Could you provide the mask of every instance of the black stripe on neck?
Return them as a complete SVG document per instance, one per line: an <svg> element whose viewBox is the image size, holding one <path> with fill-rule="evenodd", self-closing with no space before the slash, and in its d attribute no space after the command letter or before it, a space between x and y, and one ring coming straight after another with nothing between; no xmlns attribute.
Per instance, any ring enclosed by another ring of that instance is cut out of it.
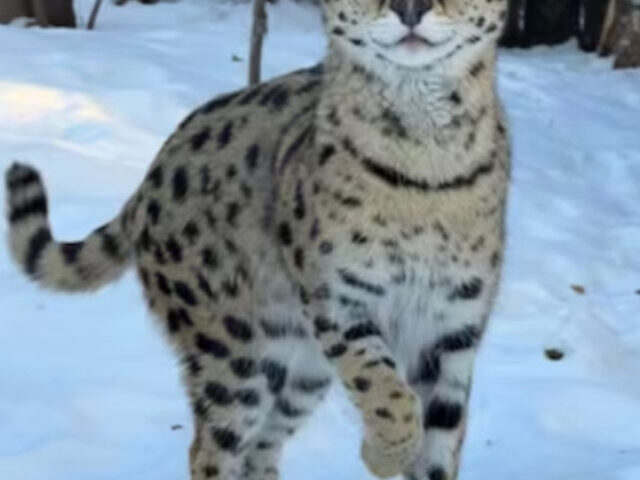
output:
<svg viewBox="0 0 640 480"><path fill-rule="evenodd" d="M367 157L362 160L362 164L368 172L377 177L385 183L395 188L408 188L420 190L424 192L437 191L443 191L469 187L473 186L477 179L481 176L491 173L494 168L494 163L490 161L479 165L467 174L457 176L449 180L435 184L430 184L427 180L412 178L392 167L378 163Z"/></svg>

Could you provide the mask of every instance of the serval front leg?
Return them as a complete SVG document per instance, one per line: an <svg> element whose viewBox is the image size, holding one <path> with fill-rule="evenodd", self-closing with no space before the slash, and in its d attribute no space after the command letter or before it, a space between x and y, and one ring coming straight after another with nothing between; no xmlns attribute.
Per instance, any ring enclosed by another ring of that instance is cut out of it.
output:
<svg viewBox="0 0 640 480"><path fill-rule="evenodd" d="M463 281L442 299L447 305L437 323L439 334L436 339L423 347L413 369L409 373L410 382L423 400L423 420L424 436L423 445L413 464L406 472L406 477L411 480L456 480L458 473L462 446L464 441L469 399L475 359L479 342L483 333L493 296L492 291L484 292L484 282L477 278Z"/></svg>
<svg viewBox="0 0 640 480"><path fill-rule="evenodd" d="M325 311L314 316L314 331L326 357L334 366L340 378L350 394L350 398L361 413L365 426L365 433L361 453L364 461L371 472L378 477L387 478L397 475L403 471L415 455L422 437L420 400L398 369L374 321L353 310L337 308L315 308L316 312ZM333 316L325 312L339 312Z"/></svg>

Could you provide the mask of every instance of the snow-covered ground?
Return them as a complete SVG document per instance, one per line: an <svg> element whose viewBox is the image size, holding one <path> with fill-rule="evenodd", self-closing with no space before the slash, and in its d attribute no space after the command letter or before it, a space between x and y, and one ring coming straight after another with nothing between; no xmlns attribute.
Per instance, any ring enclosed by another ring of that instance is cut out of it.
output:
<svg viewBox="0 0 640 480"><path fill-rule="evenodd" d="M477 367L470 426L460 480L640 480L640 72L612 72L608 62L581 54L571 46L501 54L500 85L513 128L514 162L506 269L500 298ZM75 240L113 216L143 176L157 149L185 113L215 94L244 85L250 9L219 5L207 0L186 0L147 8L134 2L121 9L105 2L96 32L0 28L0 169L4 170L13 159L25 159L43 169L51 195L52 219L57 236ZM39 291L17 273L2 244L0 250L0 480L187 480L187 450L191 434L189 414L172 357L148 315L133 275L93 296L65 297ZM363 480L369 478L357 455L360 438L353 411L337 389L285 452L284 480ZM324 49L317 13L309 8L283 3L272 10L270 35L265 47L265 77L315 63ZM543 352L552 346L566 352L562 361L551 362ZM79 14L86 20L93 0L76 0Z"/></svg>

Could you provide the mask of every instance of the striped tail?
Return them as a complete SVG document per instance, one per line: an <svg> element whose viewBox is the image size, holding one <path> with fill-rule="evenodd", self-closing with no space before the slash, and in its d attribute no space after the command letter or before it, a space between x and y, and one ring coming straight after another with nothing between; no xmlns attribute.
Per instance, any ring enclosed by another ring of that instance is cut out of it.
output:
<svg viewBox="0 0 640 480"><path fill-rule="evenodd" d="M8 169L6 179L9 231L9 243L12 255L28 276L46 288L65 291L89 291L97 289L119 277L126 269L132 258L133 250L132 243L125 230L126 222L121 221L122 215L95 231L82 241L69 243L55 242L52 236L48 216L47 196L44 185L37 170L28 166L16 163Z"/></svg>

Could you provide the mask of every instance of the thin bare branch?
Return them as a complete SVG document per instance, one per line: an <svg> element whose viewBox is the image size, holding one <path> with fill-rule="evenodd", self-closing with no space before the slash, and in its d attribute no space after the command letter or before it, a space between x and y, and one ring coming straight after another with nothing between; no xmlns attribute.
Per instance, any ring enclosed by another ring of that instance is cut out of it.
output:
<svg viewBox="0 0 640 480"><path fill-rule="evenodd" d="M266 0L254 0L253 17L253 21L251 37L250 50L249 73L248 78L250 86L260 82L261 72L262 48L264 37L267 31L267 23Z"/></svg>
<svg viewBox="0 0 640 480"><path fill-rule="evenodd" d="M103 0L96 0L94 4L93 8L88 21L87 28L89 30L93 30L95 26L98 14Z"/></svg>

